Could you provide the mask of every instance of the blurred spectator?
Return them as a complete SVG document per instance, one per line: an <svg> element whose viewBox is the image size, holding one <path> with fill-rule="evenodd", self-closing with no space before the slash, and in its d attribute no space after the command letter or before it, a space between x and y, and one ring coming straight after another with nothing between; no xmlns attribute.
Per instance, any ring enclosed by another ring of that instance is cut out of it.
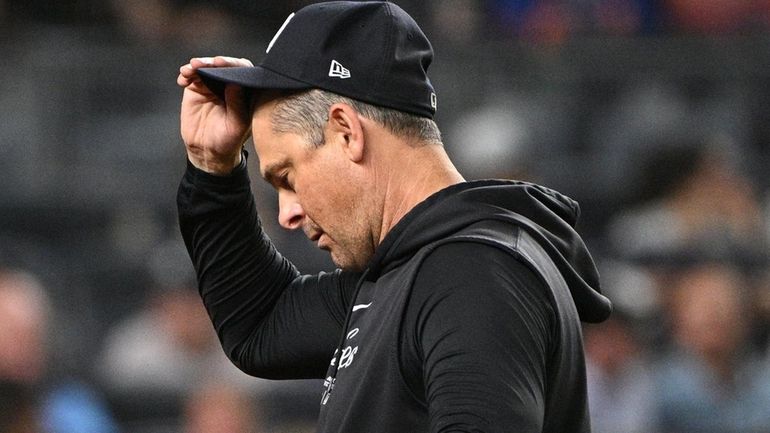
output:
<svg viewBox="0 0 770 433"><path fill-rule="evenodd" d="M614 35L627 36L646 33L659 26L655 20L658 18L654 0L603 0L596 3L594 7L591 11L591 22L595 30L603 34Z"/></svg>
<svg viewBox="0 0 770 433"><path fill-rule="evenodd" d="M499 92L486 98L482 104L476 105L465 104L464 110L456 120L442 129L445 144L458 165L459 169L467 179L474 179L498 177L531 181L552 186L554 182L564 181L564 165L570 151L567 144L572 138L574 114L570 109L571 97L555 90L545 91L528 90L516 92Z"/></svg>
<svg viewBox="0 0 770 433"><path fill-rule="evenodd" d="M243 374L230 364L223 353L195 287L181 285L176 287L164 287L153 291L144 308L120 322L109 331L99 367L101 376L110 389L119 393L144 394L182 394L195 387L199 381L207 377L224 375L233 378Z"/></svg>
<svg viewBox="0 0 770 433"><path fill-rule="evenodd" d="M590 34L621 35L626 36L649 33L659 27L660 12L656 1L646 0L600 0L592 1L570 0L487 0L489 20L497 24L500 35L521 37L536 42L554 45L562 44L572 36Z"/></svg>
<svg viewBox="0 0 770 433"><path fill-rule="evenodd" d="M613 310L620 311L629 318L640 338L647 344L654 339L651 331L660 332L658 322L661 311L661 302L656 270L624 261L601 258L598 262L600 274L602 278L602 290L613 302ZM638 332L641 328L646 331L642 334Z"/></svg>
<svg viewBox="0 0 770 433"><path fill-rule="evenodd" d="M765 353L766 364L770 367L770 266L766 266L763 272L757 279L754 293L751 300L754 314L756 315L757 326L753 329L751 334L754 343L759 349Z"/></svg>
<svg viewBox="0 0 770 433"><path fill-rule="evenodd" d="M49 300L41 285L33 276L14 270L0 269L0 315L3 319L0 323L0 378L20 383L35 384L42 380L45 373L48 321L50 310Z"/></svg>
<svg viewBox="0 0 770 433"><path fill-rule="evenodd" d="M490 4L489 16L497 21L501 36L524 36L528 39L538 42L557 44L564 42L569 35L575 23L565 2L556 0L552 1L522 0L492 0Z"/></svg>
<svg viewBox="0 0 770 433"><path fill-rule="evenodd" d="M183 405L181 421L181 433L311 433L315 431L315 418L306 415L290 415L292 411L274 405L275 399L287 398L288 394L282 397L272 393L257 397L241 388L218 381L205 381L187 395ZM295 394L295 398L286 401L289 406L307 406L304 396ZM298 381L290 381L287 385L297 391ZM316 392L312 400L314 405L318 405L318 392ZM314 390L319 391L321 387L319 383Z"/></svg>
<svg viewBox="0 0 770 433"><path fill-rule="evenodd" d="M242 390L219 382L209 382L201 385L190 394L184 403L182 433L265 433L266 431L262 425L258 408L253 398Z"/></svg>
<svg viewBox="0 0 770 433"><path fill-rule="evenodd" d="M95 390L81 382L66 381L59 384L48 392L41 406L42 431L48 433L118 433L118 427L109 411L108 405Z"/></svg>
<svg viewBox="0 0 770 433"><path fill-rule="evenodd" d="M0 380L0 432L7 433L40 433L40 425L37 410L37 400L33 391L26 385L12 381L6 380Z"/></svg>
<svg viewBox="0 0 770 433"><path fill-rule="evenodd" d="M78 380L47 377L47 369L49 360L48 339L53 328L51 323L52 309L46 293L37 278L29 274L14 269L0 269L0 333L0 389L0 399L2 403L0 425L6 423L8 431L54 433L113 433L117 431L117 427L99 395L86 383ZM9 421L9 415L16 418Z"/></svg>
<svg viewBox="0 0 770 433"><path fill-rule="evenodd" d="M770 425L770 374L765 365L759 362L747 339L747 332L752 325L746 304L748 291L742 276L734 268L724 264L705 262L683 270L673 285L668 288L673 344L671 349L657 366L657 403L662 432L746 433L755 432L767 432Z"/></svg>
<svg viewBox="0 0 770 433"><path fill-rule="evenodd" d="M111 2L124 34L141 43L152 43L182 41L188 42L203 39L213 40L217 41L231 37L235 30L232 17L222 7L202 2L176 2L172 0L115 0ZM205 33L200 31L205 28Z"/></svg>
<svg viewBox="0 0 770 433"><path fill-rule="evenodd" d="M751 264L765 257L768 245L764 228L764 218L751 181L740 173L723 152L704 146L687 146L673 148L657 154L649 161L647 177L649 184L647 188L654 196L639 207L619 215L610 226L609 238L616 251L627 257L656 261L686 256L691 253L708 254L716 258L730 258L738 263Z"/></svg>
<svg viewBox="0 0 770 433"><path fill-rule="evenodd" d="M243 37L254 32L268 36L275 32L288 14L317 0L290 0L278 2L262 2L245 0L110 0L109 4L123 34L140 44L148 43L153 44L183 44L189 47L221 49L227 43L240 40L250 40L251 36ZM253 61L260 60L254 57Z"/></svg>
<svg viewBox="0 0 770 433"><path fill-rule="evenodd" d="M589 404L591 415L592 430L596 433L648 433L656 431L655 411L652 376L643 345L624 316L619 312L615 311L610 319L600 325L589 325L584 328Z"/></svg>
<svg viewBox="0 0 770 433"><path fill-rule="evenodd" d="M181 241L173 240L156 246L154 253L149 257L147 265L154 284L143 307L118 322L108 331L98 365L98 373L120 417L124 422L145 421L149 424L173 425L180 414L182 402L186 395L197 388L205 381L216 379L234 386L255 386L258 381L245 375L228 360L222 350L196 288L194 273Z"/></svg>
<svg viewBox="0 0 770 433"><path fill-rule="evenodd" d="M537 140L538 126L534 118L539 118L538 114L542 114L543 108L529 103L524 96L506 94L492 99L483 106L475 108L462 116L448 128L445 134L447 140L452 142L452 153L458 162L458 167L467 178L474 179L497 177L505 177L519 179L530 178L527 173L533 148Z"/></svg>
<svg viewBox="0 0 770 433"><path fill-rule="evenodd" d="M701 77L681 81L659 78L657 73L640 72L639 76L617 82L610 80L600 80L585 97L592 108L588 109L590 120L586 126L588 158L585 164L592 175L586 180L602 198L601 203L613 203L619 198L625 200L633 197L645 173L639 171L646 165L655 169L649 176L672 176L673 174L655 166L655 162L664 161L682 147L702 148L716 146L737 166L744 164L749 168L753 155L749 146L750 105L744 90L734 82L718 80ZM632 57L636 61L647 55L665 55L662 51L653 48L647 53ZM682 65L682 69L701 68L693 65ZM593 93L604 94L603 98L592 98ZM648 160L660 154L656 161ZM599 69L591 73L600 73Z"/></svg>
<svg viewBox="0 0 770 433"><path fill-rule="evenodd" d="M480 41L483 19L482 12L478 0L449 0L440 2L431 2L431 7L432 25L435 29L435 37L446 40L455 45L466 45Z"/></svg>
<svg viewBox="0 0 770 433"><path fill-rule="evenodd" d="M684 32L714 34L735 33L733 32L755 29L761 24L757 14L762 8L764 2L760 0L711 0L707 1L697 0L665 0L666 6L671 18L674 28Z"/></svg>

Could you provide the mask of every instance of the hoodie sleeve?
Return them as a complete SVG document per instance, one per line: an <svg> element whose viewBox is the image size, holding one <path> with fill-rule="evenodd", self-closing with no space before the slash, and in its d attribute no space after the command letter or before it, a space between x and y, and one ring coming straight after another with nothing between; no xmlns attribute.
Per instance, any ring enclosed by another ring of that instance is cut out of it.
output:
<svg viewBox="0 0 770 433"><path fill-rule="evenodd" d="M406 317L407 331L405 353L414 353L422 367L422 373L408 372L405 376L422 378L429 411L431 433L462 432L509 432L534 433L543 431L545 406L546 363L554 313L543 283L530 269L511 255L484 244L464 242L441 245L426 258L414 283L412 303ZM413 389L419 389L422 383L412 383Z"/></svg>
<svg viewBox="0 0 770 433"><path fill-rule="evenodd" d="M248 374L273 379L322 378L332 357L344 320L347 307L357 276L339 271L311 276L301 276L295 267L277 251L262 229L257 213L244 158L244 162L229 176L214 176L197 169L189 163L179 188L177 198L180 229L197 274L200 294L225 352L234 364Z"/></svg>

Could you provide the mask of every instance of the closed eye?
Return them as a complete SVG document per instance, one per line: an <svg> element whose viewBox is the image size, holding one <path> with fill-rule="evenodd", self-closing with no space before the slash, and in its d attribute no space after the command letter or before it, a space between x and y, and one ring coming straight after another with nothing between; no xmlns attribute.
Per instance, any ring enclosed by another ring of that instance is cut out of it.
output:
<svg viewBox="0 0 770 433"><path fill-rule="evenodd" d="M289 179L288 162L283 162L269 165L263 170L263 178L276 189L284 189L293 191L293 186Z"/></svg>
<svg viewBox="0 0 770 433"><path fill-rule="evenodd" d="M288 174L283 174L276 177L276 182L275 184L276 188L283 189L291 191L295 191L294 190L293 186L289 179Z"/></svg>

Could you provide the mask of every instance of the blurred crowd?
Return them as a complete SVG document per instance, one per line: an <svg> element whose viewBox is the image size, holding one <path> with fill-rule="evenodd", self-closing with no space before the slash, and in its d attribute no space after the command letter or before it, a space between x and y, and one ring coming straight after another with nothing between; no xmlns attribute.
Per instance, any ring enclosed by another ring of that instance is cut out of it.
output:
<svg viewBox="0 0 770 433"><path fill-rule="evenodd" d="M437 119L448 151L467 178L506 177L534 181L560 190L580 201L583 215L578 227L596 256L604 289L616 308L609 322L584 328L592 422L596 433L770 433L770 184L765 173L770 163L770 0L406 0L397 2L416 18L433 42L436 53L432 79L439 95ZM275 382L246 377L226 360L196 292L194 275L176 229L175 192L186 162L178 131L179 90L174 83L178 68L192 56L224 53L255 59L287 14L312 1L200 0L0 0L0 75L0 341L0 433L248 433L313 431L321 387L316 381ZM267 185L252 176L260 213L273 242L306 273L332 268L330 260L297 233L282 231L275 222L277 198Z"/></svg>
<svg viewBox="0 0 770 433"><path fill-rule="evenodd" d="M661 33L718 34L765 31L770 24L770 4L765 0L712 0L705 2L694 0L460 0L432 1L405 0L398 3L420 22L435 27L436 31L471 41L478 37L512 37L558 44L575 35L597 34L604 35L643 35ZM237 31L232 22L249 23L270 23L315 0L287 0L279 2L264 2L248 0L132 0L124 1L66 0L54 3L43 0L3 0L1 12L6 20L19 18L70 24L94 24L94 20L108 21L128 35L146 40L181 39L199 35L200 29L206 28L206 38L220 38Z"/></svg>

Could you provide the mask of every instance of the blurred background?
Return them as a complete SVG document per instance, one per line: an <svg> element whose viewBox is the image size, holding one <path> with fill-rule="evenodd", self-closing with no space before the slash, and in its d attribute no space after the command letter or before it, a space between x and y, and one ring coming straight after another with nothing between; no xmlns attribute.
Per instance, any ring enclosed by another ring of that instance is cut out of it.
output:
<svg viewBox="0 0 770 433"><path fill-rule="evenodd" d="M438 121L448 151L467 178L507 177L534 181L567 193L582 204L580 227L600 267L604 291L614 300L615 314L606 324L585 326L590 401L595 433L770 432L770 268L768 260L770 194L770 0L397 0L415 18L435 45L431 77L438 94ZM175 192L186 161L177 123L181 90L174 84L179 67L194 56L223 54L260 60L267 43L288 14L311 1L201 0L0 0L0 295L0 433L312 432L321 387L314 381L279 383L247 377L226 362L198 299L192 272L176 228ZM257 179L253 186L267 230L281 250L306 273L332 268L331 262L300 235L282 231L275 222L276 196Z"/></svg>

